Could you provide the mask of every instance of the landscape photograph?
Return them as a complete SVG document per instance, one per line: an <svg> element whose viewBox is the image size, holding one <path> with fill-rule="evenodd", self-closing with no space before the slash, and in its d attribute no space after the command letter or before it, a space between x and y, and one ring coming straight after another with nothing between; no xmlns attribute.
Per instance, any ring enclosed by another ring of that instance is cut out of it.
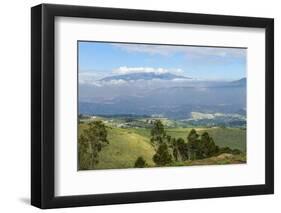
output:
<svg viewBox="0 0 281 213"><path fill-rule="evenodd" d="M83 41L78 41L77 45L78 63L78 110L77 123L78 127L77 150L77 171L88 170L141 168L224 165L247 164L247 102L247 49L236 47L219 47L188 45L152 44Z"/></svg>

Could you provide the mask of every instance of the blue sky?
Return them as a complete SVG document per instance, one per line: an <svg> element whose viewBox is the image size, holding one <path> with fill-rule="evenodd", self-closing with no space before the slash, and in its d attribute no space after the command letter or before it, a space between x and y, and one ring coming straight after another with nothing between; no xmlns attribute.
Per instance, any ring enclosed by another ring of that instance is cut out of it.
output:
<svg viewBox="0 0 281 213"><path fill-rule="evenodd" d="M138 72L170 72L179 75L187 76L195 79L214 80L234 80L242 78L246 76L246 49L234 48L222 48L190 46L155 45L143 44L112 43L95 42L79 42L78 46L79 56L79 75L84 73L94 78L98 79L105 76Z"/></svg>

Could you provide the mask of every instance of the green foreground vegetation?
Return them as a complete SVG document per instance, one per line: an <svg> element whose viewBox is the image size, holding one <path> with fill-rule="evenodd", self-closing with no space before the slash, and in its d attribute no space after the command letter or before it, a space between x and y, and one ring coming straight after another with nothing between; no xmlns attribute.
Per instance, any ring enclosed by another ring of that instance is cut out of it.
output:
<svg viewBox="0 0 281 213"><path fill-rule="evenodd" d="M174 166L211 165L246 163L246 130L242 128L210 127L211 128L191 128L181 127L173 128L166 126L164 121L158 120L154 120L150 126L136 128L129 126L111 125L106 119L96 118L92 120L85 120L79 123L79 138L78 142L79 158L78 170L105 169L109 169L153 167Z"/></svg>

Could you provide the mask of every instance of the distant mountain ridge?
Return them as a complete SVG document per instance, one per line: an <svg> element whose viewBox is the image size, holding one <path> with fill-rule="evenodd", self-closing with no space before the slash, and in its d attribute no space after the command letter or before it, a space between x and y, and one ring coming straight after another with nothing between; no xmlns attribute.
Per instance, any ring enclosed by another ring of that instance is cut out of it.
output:
<svg viewBox="0 0 281 213"><path fill-rule="evenodd" d="M144 72L140 73L135 73L125 74L110 76L100 79L100 81L104 81L121 80L127 81L134 80L151 80L156 79L165 80L184 79L192 79L189 77L183 76L170 73L161 73L147 72Z"/></svg>
<svg viewBox="0 0 281 213"><path fill-rule="evenodd" d="M232 83L232 86L246 86L246 83L247 79L245 78L241 78L241 79L234 81L230 82Z"/></svg>

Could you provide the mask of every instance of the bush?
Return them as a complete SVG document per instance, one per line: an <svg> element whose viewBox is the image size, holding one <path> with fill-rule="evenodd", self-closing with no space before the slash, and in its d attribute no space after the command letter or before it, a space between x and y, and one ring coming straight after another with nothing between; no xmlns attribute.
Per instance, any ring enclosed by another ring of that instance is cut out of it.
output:
<svg viewBox="0 0 281 213"><path fill-rule="evenodd" d="M166 143L161 143L163 144L160 144L157 150L155 155L153 157L153 161L157 164L155 165L162 166L166 165L172 162L172 157L168 150L168 147Z"/></svg>
<svg viewBox="0 0 281 213"><path fill-rule="evenodd" d="M226 153L233 154L234 155L238 155L242 153L239 149L232 149L228 147L223 147L219 149L219 154Z"/></svg>
<svg viewBox="0 0 281 213"><path fill-rule="evenodd" d="M135 160L135 164L134 167L137 168L143 168L147 166L147 164L145 160L144 161L143 157L138 157L136 161Z"/></svg>

